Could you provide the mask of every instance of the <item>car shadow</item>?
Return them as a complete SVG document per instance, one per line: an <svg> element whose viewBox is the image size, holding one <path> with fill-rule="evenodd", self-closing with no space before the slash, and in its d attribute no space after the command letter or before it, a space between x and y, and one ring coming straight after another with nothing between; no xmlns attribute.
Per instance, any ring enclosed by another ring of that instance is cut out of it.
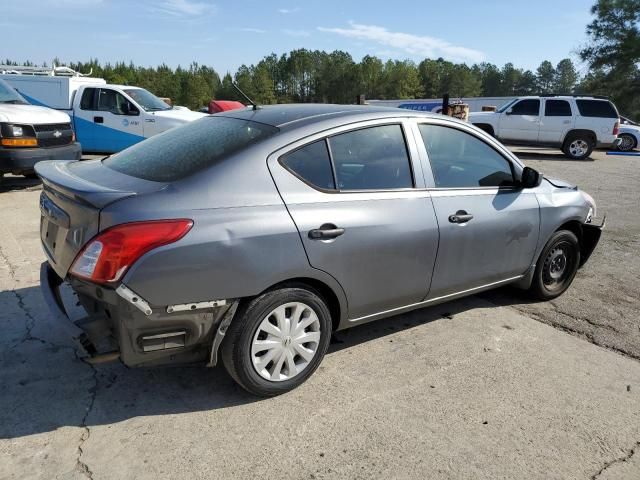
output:
<svg viewBox="0 0 640 480"><path fill-rule="evenodd" d="M52 431L67 426L85 426L108 425L138 417L176 414L230 408L263 400L244 392L228 375L222 366L210 369L202 367L164 367L131 369L118 362L91 366L82 361L61 327L46 324L51 319L38 286L10 291L0 291L0 305L5 306L0 315L0 327L6 332L0 340L0 379L4 392L0 397L0 439L14 438ZM436 321L446 321L468 310L493 306L479 297L473 296L344 330L334 334L327 355L339 355L341 351L400 332ZM509 305L508 296L498 302L503 305Z"/></svg>
<svg viewBox="0 0 640 480"><path fill-rule="evenodd" d="M36 178L28 178L20 176L5 176L0 179L0 193L11 191L22 190L33 190L41 188L41 183L40 179Z"/></svg>

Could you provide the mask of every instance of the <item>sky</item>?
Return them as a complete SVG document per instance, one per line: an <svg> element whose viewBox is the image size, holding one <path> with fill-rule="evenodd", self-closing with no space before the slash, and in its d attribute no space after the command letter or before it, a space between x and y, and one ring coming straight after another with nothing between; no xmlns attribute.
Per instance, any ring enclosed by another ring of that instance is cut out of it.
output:
<svg viewBox="0 0 640 480"><path fill-rule="evenodd" d="M448 0L380 0L358 1L340 0L232 1L214 0L0 0L0 58L19 61L48 62L57 57L64 62L98 59L102 62L130 61L143 66L155 66L160 64L188 66L192 61L211 66L219 73L233 72L242 64L253 64L272 52L279 55L298 48L348 51L357 62L367 53L384 59L409 59L418 62L427 57L471 64L484 61L502 65L509 61L520 67L533 70L545 59L555 63L567 56L579 64L577 52L587 41L584 29L591 19L590 8L595 0Z"/></svg>

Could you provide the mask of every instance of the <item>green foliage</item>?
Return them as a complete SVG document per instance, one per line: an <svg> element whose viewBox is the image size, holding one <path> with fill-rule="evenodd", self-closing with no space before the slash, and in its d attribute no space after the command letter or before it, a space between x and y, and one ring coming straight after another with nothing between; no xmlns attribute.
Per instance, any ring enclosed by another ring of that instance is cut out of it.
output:
<svg viewBox="0 0 640 480"><path fill-rule="evenodd" d="M582 59L588 63L591 69L579 86L579 90L594 93L609 94L622 113L635 119L640 117L640 41L640 0L598 0L591 9L594 19L586 28L591 41L580 53Z"/></svg>

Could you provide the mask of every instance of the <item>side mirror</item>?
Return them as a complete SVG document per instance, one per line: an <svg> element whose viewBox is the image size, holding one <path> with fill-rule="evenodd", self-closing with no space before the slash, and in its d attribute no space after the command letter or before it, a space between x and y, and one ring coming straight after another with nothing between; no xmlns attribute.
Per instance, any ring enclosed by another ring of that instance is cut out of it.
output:
<svg viewBox="0 0 640 480"><path fill-rule="evenodd" d="M521 188L534 188L540 185L543 177L541 173L530 167L525 167L522 172L520 183Z"/></svg>
<svg viewBox="0 0 640 480"><path fill-rule="evenodd" d="M512 115L512 109L510 108L505 111L505 115Z"/></svg>

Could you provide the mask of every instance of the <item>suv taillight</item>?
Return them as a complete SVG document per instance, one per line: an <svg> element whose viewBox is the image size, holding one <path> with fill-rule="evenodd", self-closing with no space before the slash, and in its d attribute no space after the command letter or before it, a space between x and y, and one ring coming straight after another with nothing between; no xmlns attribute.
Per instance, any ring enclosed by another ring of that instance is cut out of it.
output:
<svg viewBox="0 0 640 480"><path fill-rule="evenodd" d="M614 126L613 130L612 135L617 136L619 132L619 128L620 124L619 121L617 121Z"/></svg>
<svg viewBox="0 0 640 480"><path fill-rule="evenodd" d="M78 277L86 279L96 283L104 284L116 282L122 278L129 267L143 255L151 250L161 246L176 242L185 236L193 226L193 221L186 219L162 220L122 224L110 228L99 234L84 247L73 262L70 273Z"/></svg>

